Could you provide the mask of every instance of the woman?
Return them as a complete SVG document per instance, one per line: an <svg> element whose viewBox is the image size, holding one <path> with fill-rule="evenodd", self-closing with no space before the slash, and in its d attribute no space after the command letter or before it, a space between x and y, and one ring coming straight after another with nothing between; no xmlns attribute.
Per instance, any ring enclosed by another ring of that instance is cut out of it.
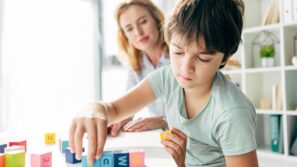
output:
<svg viewBox="0 0 297 167"><path fill-rule="evenodd" d="M126 0L121 2L116 11L115 15L118 27L118 43L121 50L127 59L130 67L128 74L127 90L133 87L136 85L152 71L162 66L167 65L170 63L168 55L168 48L165 42L163 34L161 31L161 25L164 20L164 15L158 7L149 0ZM164 106L161 101L157 101L148 106L146 115L149 117L143 117L145 110L140 113L141 117L135 120L128 119L117 124L111 125L111 136L117 136L121 129L122 130L132 132L149 130L152 129L163 128L166 126L166 122L164 118Z"/></svg>

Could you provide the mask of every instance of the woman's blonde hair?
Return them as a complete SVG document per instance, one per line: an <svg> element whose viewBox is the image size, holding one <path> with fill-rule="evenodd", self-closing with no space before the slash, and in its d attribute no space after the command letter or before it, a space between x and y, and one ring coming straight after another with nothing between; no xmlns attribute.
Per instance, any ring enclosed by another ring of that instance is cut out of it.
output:
<svg viewBox="0 0 297 167"><path fill-rule="evenodd" d="M159 37L163 46L164 46L165 51L168 55L168 47L164 39L164 36L162 30L162 25L165 18L161 10L150 0L122 0L116 10L115 17L118 27L117 37L118 39L118 44L123 54L127 56L129 64L133 70L138 71L142 70L141 69L141 64L140 62L142 55L141 51L133 46L128 40L124 33L124 32L120 25L120 18L121 14L127 10L131 5L136 5L141 6L148 10L149 12L155 20L157 25L158 25Z"/></svg>

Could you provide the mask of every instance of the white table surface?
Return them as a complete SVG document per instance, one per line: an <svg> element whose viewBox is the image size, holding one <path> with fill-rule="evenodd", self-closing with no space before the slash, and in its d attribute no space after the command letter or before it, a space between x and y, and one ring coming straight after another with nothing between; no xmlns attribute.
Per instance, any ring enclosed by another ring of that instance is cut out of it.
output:
<svg viewBox="0 0 297 167"><path fill-rule="evenodd" d="M152 167L165 166L176 167L175 163L170 154L166 152L166 151L160 143L160 139L159 135L162 130L155 130L151 131L134 133L122 133L117 137L108 137L105 147L105 150L119 150L140 149L144 149L145 153L145 167ZM56 139L56 144L52 145L44 145L44 133L31 133L29 137L26 133L14 135L11 133L0 133L0 144L4 144L10 141L16 141L27 140L26 166L26 167L30 167L30 154L33 153L52 152L52 167L64 167L62 166L71 167L80 167L82 163L74 164L69 164L65 162L65 155L59 152L58 140L61 136L57 132ZM87 147L87 141L85 138L84 142L84 146Z"/></svg>

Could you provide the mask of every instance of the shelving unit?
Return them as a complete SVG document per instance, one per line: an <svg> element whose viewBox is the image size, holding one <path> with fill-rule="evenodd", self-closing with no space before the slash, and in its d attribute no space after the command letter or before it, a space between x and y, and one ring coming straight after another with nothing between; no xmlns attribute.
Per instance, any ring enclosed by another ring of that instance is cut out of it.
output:
<svg viewBox="0 0 297 167"><path fill-rule="evenodd" d="M245 26L242 37L242 43L239 50L239 54L234 57L242 64L240 69L223 70L223 73L229 76L232 81L239 84L241 89L249 98L256 108L257 114L257 134L258 154L273 157L292 159L297 162L297 156L292 154L290 150L295 139L297 139L297 67L292 64L291 60L294 55L294 36L297 35L297 16L294 21L294 15L292 13L292 18L288 19L287 13L288 4L286 4L289 0L279 0L279 21L280 22L268 25L262 25L262 18L264 18L268 5L273 3L274 0L250 0L244 1L246 10L244 18L245 22ZM255 49L252 49L254 41L258 34L264 32L269 32L274 34L280 41L275 45L275 63L273 67L262 67L260 61L259 50ZM279 118L279 146L280 151L276 152L272 151L271 141L273 128L271 123L272 117L276 116ZM281 92L281 108L277 109L272 109L272 85L279 85ZM269 108L263 109L260 108L260 100L264 97L271 103ZM296 10L297 8L297 0L291 0L296 1ZM291 12L293 13L293 5L291 5L292 10Z"/></svg>

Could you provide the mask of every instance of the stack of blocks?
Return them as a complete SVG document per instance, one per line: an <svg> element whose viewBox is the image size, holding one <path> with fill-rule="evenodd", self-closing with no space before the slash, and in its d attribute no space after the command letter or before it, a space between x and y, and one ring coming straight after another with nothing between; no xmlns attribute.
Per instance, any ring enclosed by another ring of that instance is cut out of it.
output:
<svg viewBox="0 0 297 167"><path fill-rule="evenodd" d="M52 153L50 152L46 152L48 153L36 154L31 154L31 167L52 167Z"/></svg>
<svg viewBox="0 0 297 167"><path fill-rule="evenodd" d="M102 155L100 159L94 161L93 167L144 167L144 151L142 150L130 150L128 151L105 151ZM84 154L82 157L82 166L84 167L88 167L87 158L86 154L85 156Z"/></svg>

